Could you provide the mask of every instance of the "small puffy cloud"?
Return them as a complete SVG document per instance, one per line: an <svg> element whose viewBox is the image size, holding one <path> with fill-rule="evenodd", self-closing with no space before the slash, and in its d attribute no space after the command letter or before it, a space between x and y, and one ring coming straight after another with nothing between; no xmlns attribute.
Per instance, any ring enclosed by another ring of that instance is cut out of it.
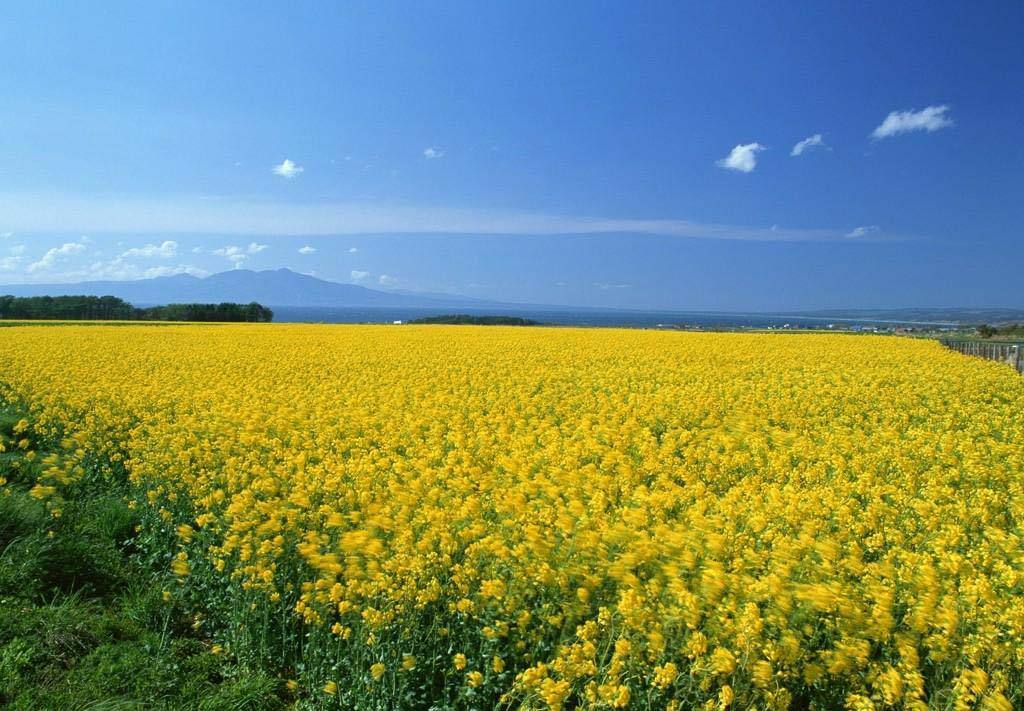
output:
<svg viewBox="0 0 1024 711"><path fill-rule="evenodd" d="M383 286L393 286L397 285L400 281L396 278L385 274L381 274L378 279L378 283Z"/></svg>
<svg viewBox="0 0 1024 711"><path fill-rule="evenodd" d="M208 276L211 273L206 270L187 265L179 265L175 266L162 266L150 267L142 272L142 278L151 278L165 276L173 276L179 274L189 274L193 276L202 277Z"/></svg>
<svg viewBox="0 0 1024 711"><path fill-rule="evenodd" d="M220 256L238 263L246 260L250 255L257 254L268 248L268 245L252 242L246 247L242 247L231 245L213 250L210 253L216 256ZM203 250L197 248L192 251L198 253Z"/></svg>
<svg viewBox="0 0 1024 711"><path fill-rule="evenodd" d="M272 172L287 179L292 179L304 171L304 168L298 165L291 160L286 158L279 164L272 167Z"/></svg>
<svg viewBox="0 0 1024 711"><path fill-rule="evenodd" d="M10 231L6 231L4 232L0 232L0 239L5 239L10 238L14 236L14 233Z"/></svg>
<svg viewBox="0 0 1024 711"><path fill-rule="evenodd" d="M348 252L353 254L358 252L358 250L356 247L352 247L348 249Z"/></svg>
<svg viewBox="0 0 1024 711"><path fill-rule="evenodd" d="M356 270L351 270L350 274L352 281L362 281L366 279L370 276L370 272L366 271Z"/></svg>
<svg viewBox="0 0 1024 711"><path fill-rule="evenodd" d="M22 264L23 258L21 257L25 247L20 245L10 249L11 256L0 257L0 272L5 272L14 271Z"/></svg>
<svg viewBox="0 0 1024 711"><path fill-rule="evenodd" d="M299 254L308 255L314 253L317 251L313 246L305 245L298 250Z"/></svg>
<svg viewBox="0 0 1024 711"><path fill-rule="evenodd" d="M86 250L86 246L80 242L70 242L50 249L38 260L28 265L27 270L29 273L52 268L58 261L67 256L77 254Z"/></svg>
<svg viewBox="0 0 1024 711"><path fill-rule="evenodd" d="M444 151L438 148L434 147L429 147L423 150L423 156L428 159L435 159L443 157L445 155Z"/></svg>
<svg viewBox="0 0 1024 711"><path fill-rule="evenodd" d="M933 132L954 125L953 120L946 115L950 107L945 105L929 106L919 111L910 110L904 111L891 111L879 126L875 128L871 135L875 140L910 132L919 131Z"/></svg>
<svg viewBox="0 0 1024 711"><path fill-rule="evenodd" d="M232 245L213 250L210 254L223 257L233 262L237 268L241 263L248 259L248 255L245 249Z"/></svg>
<svg viewBox="0 0 1024 711"><path fill-rule="evenodd" d="M143 269L132 263L118 257L108 262L100 261L94 262L85 269L70 273L65 276L77 278L125 280L143 279L170 276L184 273L199 277L209 276L208 271L189 265L180 264L155 266Z"/></svg>
<svg viewBox="0 0 1024 711"><path fill-rule="evenodd" d="M795 144L791 151L791 157L801 156L804 152L817 147L825 148L829 148L824 142L821 134L815 134Z"/></svg>
<svg viewBox="0 0 1024 711"><path fill-rule="evenodd" d="M148 244L142 247L130 248L121 254L122 258L140 257L147 258L159 257L162 258L172 258L177 255L178 243L172 240L166 240L159 245L153 244Z"/></svg>
<svg viewBox="0 0 1024 711"><path fill-rule="evenodd" d="M881 230L879 226L873 225L867 226L858 226L846 234L845 237L850 238L860 238L879 233Z"/></svg>
<svg viewBox="0 0 1024 711"><path fill-rule="evenodd" d="M204 251L202 247L200 246L196 246L198 247L195 247L190 251L194 254L199 254L203 252Z"/></svg>
<svg viewBox="0 0 1024 711"><path fill-rule="evenodd" d="M724 169L733 170L745 173L750 173L756 168L756 154L761 151L766 150L766 147L759 143L755 142L753 143L736 145L727 157L716 161L716 165Z"/></svg>

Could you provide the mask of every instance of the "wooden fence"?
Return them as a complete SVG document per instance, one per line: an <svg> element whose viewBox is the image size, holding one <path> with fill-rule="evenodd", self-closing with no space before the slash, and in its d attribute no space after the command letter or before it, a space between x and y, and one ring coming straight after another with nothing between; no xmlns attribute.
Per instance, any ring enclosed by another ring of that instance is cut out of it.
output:
<svg viewBox="0 0 1024 711"><path fill-rule="evenodd" d="M1024 343L1006 343L943 339L942 344L951 349L966 355L979 357L1007 364L1014 368L1019 373L1024 374Z"/></svg>

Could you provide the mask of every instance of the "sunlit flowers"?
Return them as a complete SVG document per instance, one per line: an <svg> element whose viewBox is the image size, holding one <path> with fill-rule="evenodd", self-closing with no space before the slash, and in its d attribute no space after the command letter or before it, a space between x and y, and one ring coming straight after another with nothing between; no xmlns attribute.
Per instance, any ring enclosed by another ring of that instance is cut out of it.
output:
<svg viewBox="0 0 1024 711"><path fill-rule="evenodd" d="M700 334L649 331L432 327L232 326L132 326L0 328L0 397L26 406L31 414L0 447L37 449L40 475L32 494L58 513L64 492L86 474L129 478L152 552L179 581L163 599L196 607L195 628L241 659L260 658L326 706L384 708L433 702L453 707L786 709L795 704L856 708L1015 708L1024 706L1024 380L1001 364L969 359L922 340L832 335Z"/></svg>

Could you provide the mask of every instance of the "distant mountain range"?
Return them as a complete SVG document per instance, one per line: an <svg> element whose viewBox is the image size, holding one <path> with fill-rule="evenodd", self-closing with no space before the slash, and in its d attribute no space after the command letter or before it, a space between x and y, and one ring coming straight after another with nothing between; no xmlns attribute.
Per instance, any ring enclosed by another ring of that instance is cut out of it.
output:
<svg viewBox="0 0 1024 711"><path fill-rule="evenodd" d="M687 312L676 310L639 310L578 307L501 302L441 293L428 293L399 290L387 291L328 281L282 268L275 270L258 271L236 269L201 278L186 274L131 281L90 281L77 283L0 285L0 294L19 296L68 295L117 296L139 307L180 303L258 302L278 311L279 320L311 320L346 321L355 318L351 310L370 310L358 314L359 320L404 319L445 313L502 314L518 315L545 314L544 320L558 323L653 324L686 321L713 323L777 321L794 318L855 322L999 324L1024 322L1024 309L1000 308L947 308L837 309L765 313ZM618 314L603 321L595 320L597 314Z"/></svg>
<svg viewBox="0 0 1024 711"><path fill-rule="evenodd" d="M218 273L202 278L187 274L130 281L94 281L52 284L24 284L0 286L0 293L16 296L69 295L117 296L137 306L161 305L171 303L214 303L229 302L246 303L254 301L270 307L335 308L456 308L465 307L486 308L490 306L507 309L512 305L446 294L420 294L413 292L391 292L329 281L283 269L256 271L239 269Z"/></svg>

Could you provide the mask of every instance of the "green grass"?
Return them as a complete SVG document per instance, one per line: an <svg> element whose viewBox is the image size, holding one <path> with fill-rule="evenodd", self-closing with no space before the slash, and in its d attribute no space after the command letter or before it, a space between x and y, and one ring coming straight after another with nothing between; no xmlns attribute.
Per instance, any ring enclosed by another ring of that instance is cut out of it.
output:
<svg viewBox="0 0 1024 711"><path fill-rule="evenodd" d="M172 594L168 602L163 593L176 587L163 565L142 555L135 544L138 515L125 503L125 492L109 481L89 480L67 495L61 516L57 519L27 493L35 479L42 450L33 462L18 450L0 453L0 475L9 482L0 488L0 709L202 709L207 711L286 708L289 704L282 682L215 652L212 643L194 630L189 615ZM13 450L13 428L24 413L0 409L0 441ZM38 445L30 431L31 450Z"/></svg>

